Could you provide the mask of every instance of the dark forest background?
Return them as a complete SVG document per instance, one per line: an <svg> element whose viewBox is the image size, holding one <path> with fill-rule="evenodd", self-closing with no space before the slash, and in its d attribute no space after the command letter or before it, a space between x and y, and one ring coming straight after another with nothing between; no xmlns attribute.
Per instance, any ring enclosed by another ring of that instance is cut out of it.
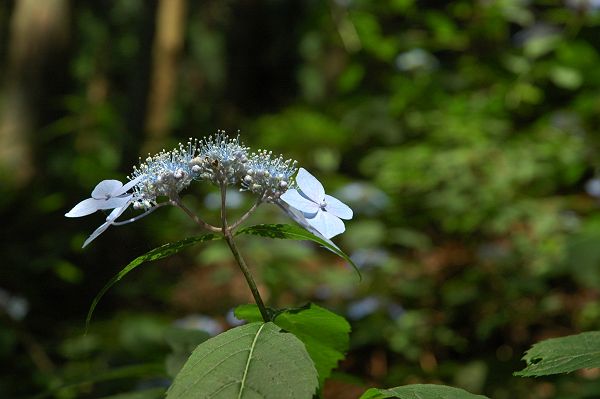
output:
<svg viewBox="0 0 600 399"><path fill-rule="evenodd" d="M204 245L136 270L107 294L100 304L88 334L83 335L87 307L100 288L129 261L152 248L197 232L177 209L163 209L131 225L112 228L83 251L82 242L103 220L101 214L73 220L62 216L103 178L125 179L140 156L224 129L254 148L266 148L294 159L321 179L329 192L353 206L356 215L337 242L363 270L363 282L334 255L304 243L245 238L241 243L268 302L274 306L299 306L310 300L348 317L353 327L350 352L325 389L325 398L355 398L369 386L383 387L422 382L450 384L495 398L597 398L600 394L599 370L588 370L564 376L533 379L514 378L511 373L524 367L522 352L541 339L600 328L600 2L589 0L416 1L410 0L298 0L128 1L7 0L0 2L0 398L19 398L44 393L53 398L97 398L140 390L146 399L168 384L163 363L170 350L163 336L170 326L180 325L216 333L232 326L231 308L251 301L250 293L222 243ZM215 217L214 189L203 183L189 188L185 201L208 218ZM250 222L290 222L274 207L264 207ZM241 213L252 199L241 194L236 205Z"/></svg>

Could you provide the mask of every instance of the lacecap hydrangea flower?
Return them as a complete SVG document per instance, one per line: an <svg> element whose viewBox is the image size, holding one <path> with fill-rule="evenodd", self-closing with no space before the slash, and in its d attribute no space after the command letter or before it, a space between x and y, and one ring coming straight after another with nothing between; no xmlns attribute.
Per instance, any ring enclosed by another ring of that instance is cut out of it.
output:
<svg viewBox="0 0 600 399"><path fill-rule="evenodd" d="M95 187L91 197L79 203L64 216L71 217L86 216L100 210L112 210L103 224L96 229L84 243L84 247L112 225L121 225L140 219L161 206L172 204L182 207L178 194L194 181L204 180L221 187L228 188L236 187L240 190L254 194L257 198L257 204L265 202L278 205L304 228L327 239L339 234L346 229L341 219L352 219L352 210L340 201L326 194L321 183L305 169L300 168L295 179L296 161L273 155L272 151L262 150L250 153L249 148L242 144L239 137L231 138L222 130L215 135L201 140L189 140L186 146L182 144L170 151L162 151L155 155L150 155L134 169L126 185L116 180L104 180ZM133 218L116 221L130 205L145 212Z"/></svg>

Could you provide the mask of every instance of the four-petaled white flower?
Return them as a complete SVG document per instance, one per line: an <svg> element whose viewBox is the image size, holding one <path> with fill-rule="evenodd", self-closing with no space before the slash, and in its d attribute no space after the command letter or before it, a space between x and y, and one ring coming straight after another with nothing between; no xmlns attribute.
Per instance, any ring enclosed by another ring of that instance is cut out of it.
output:
<svg viewBox="0 0 600 399"><path fill-rule="evenodd" d="M329 239L345 231L345 225L341 219L345 219L350 220L353 216L353 212L348 206L334 197L326 194L322 185L316 178L303 168L300 168L296 177L296 182L299 189L289 189L279 198L292 207L302 212L308 223L312 227L325 237Z"/></svg>
<svg viewBox="0 0 600 399"><path fill-rule="evenodd" d="M100 210L120 208L128 204L132 198L132 194L126 193L142 180L145 176L141 175L124 185L119 180L104 180L97 184L92 192L91 197L82 201L73 207L69 212L64 215L67 217L79 217L86 216Z"/></svg>
<svg viewBox="0 0 600 399"><path fill-rule="evenodd" d="M106 219L105 223L98 227L84 242L83 247L87 246L90 242L96 238L110 226L129 206L133 201L134 195L127 192L146 177L143 174L123 185L119 180L104 180L97 184L92 192L91 197L82 201L65 214L66 217L80 217L89 215L99 210L113 209Z"/></svg>

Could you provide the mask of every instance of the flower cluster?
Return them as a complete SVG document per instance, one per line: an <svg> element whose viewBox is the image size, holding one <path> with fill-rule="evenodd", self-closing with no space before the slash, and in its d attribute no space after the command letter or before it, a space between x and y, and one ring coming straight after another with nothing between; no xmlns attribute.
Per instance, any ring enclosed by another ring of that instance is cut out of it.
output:
<svg viewBox="0 0 600 399"><path fill-rule="evenodd" d="M243 190L254 193L267 202L275 202L289 187L292 182L292 178L296 171L296 162L289 159L285 160L282 156L274 157L272 151L260 150L258 152L251 155L241 183Z"/></svg>
<svg viewBox="0 0 600 399"><path fill-rule="evenodd" d="M133 188L134 192L133 196L134 200L133 204L135 209L149 209L157 205L159 197L167 197L172 200L176 198L181 191L189 186L192 181L200 178L200 171L193 162L198 151L198 141L190 139L185 147L181 142L178 148L171 151L162 151L156 155L150 156L138 167L134 167L134 171L131 176L132 181L138 179L142 176L144 176Z"/></svg>
<svg viewBox="0 0 600 399"><path fill-rule="evenodd" d="M179 144L178 148L149 156L134 169L125 185L116 180L105 180L99 183L93 191L91 197L79 203L64 216L71 217L85 216L100 210L113 209L106 220L85 242L85 246L110 226L132 222L167 204L179 204L179 193L195 180L205 180L221 187L237 186L241 190L256 194L258 203L267 202L279 205L300 224L311 231L328 239L344 231L345 227L340 218L350 219L353 213L345 204L326 194L320 182L301 167L295 183L296 161L273 155L272 151L260 150L252 153L240 141L239 136L230 139L224 131L219 131L216 135L200 140L189 140L187 145ZM130 205L135 209L146 210L143 214L125 221L116 221ZM160 203L160 199L166 197L168 201Z"/></svg>
<svg viewBox="0 0 600 399"><path fill-rule="evenodd" d="M200 146L199 155L190 160L190 164L195 172L198 173L201 179L208 180L217 185L225 184L230 185L237 185L244 175L247 168L248 158L248 148L240 143L239 136L230 140L224 131L220 131L215 135L203 140Z"/></svg>

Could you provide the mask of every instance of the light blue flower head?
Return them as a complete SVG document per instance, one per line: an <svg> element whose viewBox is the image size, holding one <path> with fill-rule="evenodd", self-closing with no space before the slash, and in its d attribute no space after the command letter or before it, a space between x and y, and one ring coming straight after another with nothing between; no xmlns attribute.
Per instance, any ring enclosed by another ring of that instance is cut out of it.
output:
<svg viewBox="0 0 600 399"><path fill-rule="evenodd" d="M227 184L228 185L237 185L244 176L248 159L248 148L241 143L238 136L234 138L230 138L224 131L219 131L216 135L206 138L200 142L199 149L199 154L191 160L190 164L192 171L198 175L200 179L208 180L217 185Z"/></svg>
<svg viewBox="0 0 600 399"><path fill-rule="evenodd" d="M178 148L171 151L163 151L153 156L149 156L139 167L135 167L131 177L136 178L139 176L146 176L134 188L134 198L135 196L134 208L139 209L149 209L157 204L157 198L164 196L174 200L182 190L189 186L192 181L199 178L199 172L195 170L192 162L198 151L198 141L190 139L185 147L181 142Z"/></svg>
<svg viewBox="0 0 600 399"><path fill-rule="evenodd" d="M245 175L241 183L242 187L242 191L249 191L258 195L263 200L267 202L274 202L289 188L292 182L292 178L297 169L295 160L285 159L282 156L274 157L272 151L261 150L252 154L247 164Z"/></svg>

